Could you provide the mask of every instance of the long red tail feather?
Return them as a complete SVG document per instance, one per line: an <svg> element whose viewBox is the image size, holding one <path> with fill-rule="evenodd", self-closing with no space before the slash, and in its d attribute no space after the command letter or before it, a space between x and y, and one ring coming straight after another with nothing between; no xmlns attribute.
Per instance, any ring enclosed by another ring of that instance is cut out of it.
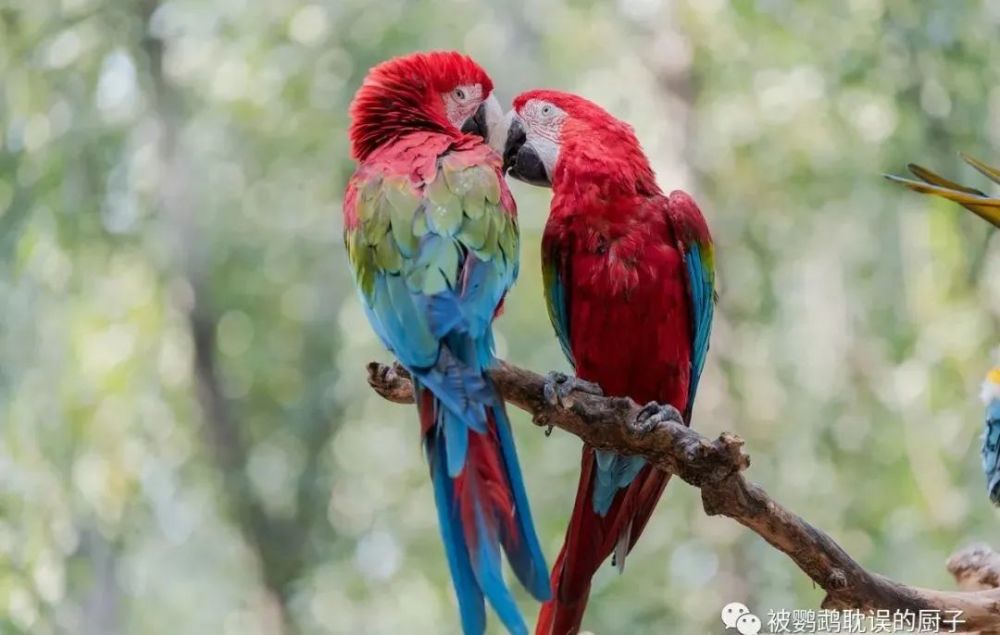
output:
<svg viewBox="0 0 1000 635"><path fill-rule="evenodd" d="M646 526L669 478L668 474L648 466L644 467L629 486L618 493L606 516L600 517L593 508L594 452L593 448L585 447L583 451L580 480L572 514L562 549L553 567L551 579L553 599L543 605L536 626L535 635L573 635L579 632L589 596L592 577L600 566L614 551L622 532L629 531L627 553L636 543Z"/></svg>
<svg viewBox="0 0 1000 635"><path fill-rule="evenodd" d="M479 539L475 534L477 509L486 516L487 524L494 540L498 539L499 533L503 531L512 536L517 536L515 509L509 482L506 477L493 415L487 414L487 435L470 434L466 469L454 479L455 496L459 503L464 526L469 533L466 538L470 545L475 545Z"/></svg>

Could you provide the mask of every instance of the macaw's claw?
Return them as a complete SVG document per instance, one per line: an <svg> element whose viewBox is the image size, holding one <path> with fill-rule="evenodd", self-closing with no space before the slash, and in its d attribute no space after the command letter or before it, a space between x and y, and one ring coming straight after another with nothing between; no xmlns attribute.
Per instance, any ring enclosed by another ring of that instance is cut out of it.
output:
<svg viewBox="0 0 1000 635"><path fill-rule="evenodd" d="M630 422L630 426L634 432L640 435L645 435L654 430L660 425L669 421L684 424L683 418L680 412L674 407L670 405L662 405L656 402L650 402L641 408L634 419Z"/></svg>
<svg viewBox="0 0 1000 635"><path fill-rule="evenodd" d="M569 408L573 406L572 392L580 392L603 397L603 391L599 385L558 371L552 371L547 374L543 390L546 400L554 406Z"/></svg>

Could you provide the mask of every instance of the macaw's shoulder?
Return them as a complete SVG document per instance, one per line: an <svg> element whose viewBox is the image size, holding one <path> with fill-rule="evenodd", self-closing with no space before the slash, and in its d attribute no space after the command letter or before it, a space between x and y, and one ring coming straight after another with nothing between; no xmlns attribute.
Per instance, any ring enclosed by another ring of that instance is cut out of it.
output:
<svg viewBox="0 0 1000 635"><path fill-rule="evenodd" d="M707 222L698 205L688 193L681 190L673 190L666 199L666 213L679 240L685 243L711 244L712 240Z"/></svg>
<svg viewBox="0 0 1000 635"><path fill-rule="evenodd" d="M685 259L689 279L692 283L691 289L695 296L696 304L708 311L715 298L715 249L707 222L699 207L688 193L675 189L666 199L666 215L669 221L674 238ZM704 322L711 322L711 312L704 316Z"/></svg>
<svg viewBox="0 0 1000 635"><path fill-rule="evenodd" d="M500 175L502 158L480 139L470 135L455 137L441 133L421 131L409 134L373 152L359 168L358 173L367 172L389 175L406 174L416 183L431 182L442 165L450 170L459 170L474 166L488 168Z"/></svg>
<svg viewBox="0 0 1000 635"><path fill-rule="evenodd" d="M453 137L438 132L418 131L406 135L377 149L359 166L356 176L363 174L374 174L386 176L406 175L416 182L424 182L433 178L436 171L438 157L449 151L455 141Z"/></svg>
<svg viewBox="0 0 1000 635"><path fill-rule="evenodd" d="M491 148L476 137L466 135L457 138L439 133L417 132L405 136L375 151L358 167L348 183L343 208L345 229L353 229L363 219L359 217L359 192L373 193L385 183L398 192L423 198L426 189L440 178L445 180L452 191L461 198L482 192L482 198L510 214L516 214L516 206L502 175L502 160ZM435 192L440 196L444 192L438 188ZM472 201L473 208L483 207Z"/></svg>

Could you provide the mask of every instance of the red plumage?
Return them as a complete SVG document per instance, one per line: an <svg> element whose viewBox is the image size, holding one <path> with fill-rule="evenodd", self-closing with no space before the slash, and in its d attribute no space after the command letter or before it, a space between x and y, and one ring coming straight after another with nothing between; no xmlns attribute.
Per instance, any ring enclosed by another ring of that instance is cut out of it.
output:
<svg viewBox="0 0 1000 635"><path fill-rule="evenodd" d="M359 222L357 205L358 185L364 182L372 175L408 176L416 189L421 189L436 177L439 161L443 155L448 155L447 160L462 165L488 165L500 171L501 161L494 151L477 137L452 130L447 133L419 130L410 132L402 132L395 142L370 151L349 182L343 205L343 219L345 231L355 229ZM507 184L501 180L501 212L516 216L516 206Z"/></svg>
<svg viewBox="0 0 1000 635"><path fill-rule="evenodd" d="M372 152L401 136L419 131L435 132L454 137L460 134L448 120L440 95L462 84L480 84L484 97L493 91L493 83L488 74L472 58L454 51L436 51L425 53L416 53L383 62L371 70L355 95L350 107L351 125L349 131L352 158L363 163Z"/></svg>
<svg viewBox="0 0 1000 635"><path fill-rule="evenodd" d="M580 378L600 384L607 395L628 395L638 402L658 401L688 413L691 390L694 321L682 240L709 240L707 226L693 201L681 191L666 197L656 184L654 174L630 126L614 118L588 100L552 91L532 91L515 99L515 111L534 98L553 104L568 114L561 127L559 157L552 174L553 200L542 243L543 259L563 287L566 324L561 326ZM622 540L623 557L641 535L670 476L646 465L626 488L618 490L607 513L601 517L594 509L595 450L584 446L576 500L562 550L552 571L553 600L543 606L536 629L536 635L565 635L579 631L593 575Z"/></svg>
<svg viewBox="0 0 1000 635"><path fill-rule="evenodd" d="M467 528L466 540L475 548L479 539L473 530L476 526L475 513L494 513L495 517L489 518L487 524L492 534L494 529L512 537L517 537L515 508L504 466L494 417L491 412L487 416L487 435L470 435L467 462L468 467L454 480L455 495L459 503L463 520L463 526ZM490 536L494 540L499 540L499 534Z"/></svg>

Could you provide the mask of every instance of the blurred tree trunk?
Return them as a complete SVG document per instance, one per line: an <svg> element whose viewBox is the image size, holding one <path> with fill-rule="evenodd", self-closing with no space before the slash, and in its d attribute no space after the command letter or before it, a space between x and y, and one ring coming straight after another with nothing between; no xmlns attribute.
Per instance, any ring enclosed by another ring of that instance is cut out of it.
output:
<svg viewBox="0 0 1000 635"><path fill-rule="evenodd" d="M81 548L81 553L91 569L91 585L82 605L82 621L80 635L117 635L123 632L121 626L121 589L118 579L118 546L109 541L99 530L91 529L83 533Z"/></svg>
<svg viewBox="0 0 1000 635"><path fill-rule="evenodd" d="M187 317L193 352L192 359L198 403L202 412L204 445L221 475L229 514L257 559L262 583L270 600L259 611L265 632L283 635L298 632L286 609L296 580L302 578L312 560L308 530L325 518L325 489L323 500L318 500L316 483L320 455L332 430L329 419L316 412L303 435L303 445L308 451L296 492L296 512L292 518L278 518L270 513L254 490L246 471L250 449L245 428L238 419L238 407L225 394L217 353L216 336L219 319L226 307L216 306L211 284L211 262L201 233L195 225L195 213L199 210L198 179L185 157L181 141L183 114L182 96L162 71L166 43L149 31L150 20L159 7L157 0L147 0L142 4L144 31L143 50L148 60L153 89L152 106L157 120L159 151L162 169L157 195L159 212L172 234L173 264L186 283L188 294L178 302Z"/></svg>

